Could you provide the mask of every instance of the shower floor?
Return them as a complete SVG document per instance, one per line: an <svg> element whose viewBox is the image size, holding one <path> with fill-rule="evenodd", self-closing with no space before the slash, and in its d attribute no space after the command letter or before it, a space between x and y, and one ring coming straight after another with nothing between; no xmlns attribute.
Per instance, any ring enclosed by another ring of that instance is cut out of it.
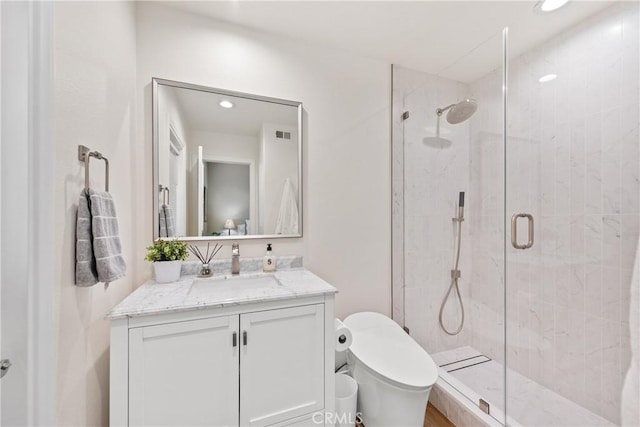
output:
<svg viewBox="0 0 640 427"><path fill-rule="evenodd" d="M536 426L613 426L616 425L583 407L512 370L507 368L509 383L508 413L509 411L509 425ZM504 369L503 365L485 356L473 348L468 346L433 354L432 358L439 367L441 377L477 404L480 397L491 404L491 415L498 420L504 422L503 408L504 403L503 390Z"/></svg>

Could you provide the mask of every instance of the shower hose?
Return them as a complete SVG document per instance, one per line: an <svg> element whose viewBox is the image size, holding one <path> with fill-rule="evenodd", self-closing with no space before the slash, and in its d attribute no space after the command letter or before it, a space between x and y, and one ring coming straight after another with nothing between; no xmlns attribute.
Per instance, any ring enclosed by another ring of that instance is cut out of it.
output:
<svg viewBox="0 0 640 427"><path fill-rule="evenodd" d="M457 242L454 268L451 272L451 282L447 292L442 302L439 313L439 323L444 332L452 336L460 333L463 328L465 317L463 301L460 292L458 282L460 277L459 264L461 245L461 236L462 218L453 218L457 223ZM461 317L459 325L455 331L451 331L446 328L443 321L443 314L444 308L451 294L454 289L458 299L461 312Z"/></svg>

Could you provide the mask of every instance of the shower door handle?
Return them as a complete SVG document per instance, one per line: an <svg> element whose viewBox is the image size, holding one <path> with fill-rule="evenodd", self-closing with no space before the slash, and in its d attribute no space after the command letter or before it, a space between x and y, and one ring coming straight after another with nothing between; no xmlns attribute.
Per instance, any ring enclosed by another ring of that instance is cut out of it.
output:
<svg viewBox="0 0 640 427"><path fill-rule="evenodd" d="M512 246L516 249L527 249L532 247L534 243L534 219L531 214L523 213L517 213L512 216L511 221L511 240ZM526 244L522 245L518 243L517 230L517 224L518 218L528 218L528 241Z"/></svg>

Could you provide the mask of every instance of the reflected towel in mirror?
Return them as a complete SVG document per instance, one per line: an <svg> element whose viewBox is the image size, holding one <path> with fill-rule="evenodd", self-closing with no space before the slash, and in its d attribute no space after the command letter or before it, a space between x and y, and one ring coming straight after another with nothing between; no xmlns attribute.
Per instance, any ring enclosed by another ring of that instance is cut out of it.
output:
<svg viewBox="0 0 640 427"><path fill-rule="evenodd" d="M168 204L163 204L160 208L159 217L160 233L159 237L175 237L175 223L172 209Z"/></svg>
<svg viewBox="0 0 640 427"><path fill-rule="evenodd" d="M280 208L276 224L275 234L295 235L299 233L299 224L298 209L294 190L289 178L286 178L284 184Z"/></svg>

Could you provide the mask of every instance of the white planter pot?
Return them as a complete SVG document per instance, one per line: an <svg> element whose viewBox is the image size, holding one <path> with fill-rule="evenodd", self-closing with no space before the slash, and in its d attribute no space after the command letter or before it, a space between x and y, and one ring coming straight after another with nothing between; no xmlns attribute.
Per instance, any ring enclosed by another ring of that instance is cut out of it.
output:
<svg viewBox="0 0 640 427"><path fill-rule="evenodd" d="M168 283L173 282L179 280L180 276L182 261L178 260L176 261L161 261L153 263L155 274L155 279L157 283Z"/></svg>

